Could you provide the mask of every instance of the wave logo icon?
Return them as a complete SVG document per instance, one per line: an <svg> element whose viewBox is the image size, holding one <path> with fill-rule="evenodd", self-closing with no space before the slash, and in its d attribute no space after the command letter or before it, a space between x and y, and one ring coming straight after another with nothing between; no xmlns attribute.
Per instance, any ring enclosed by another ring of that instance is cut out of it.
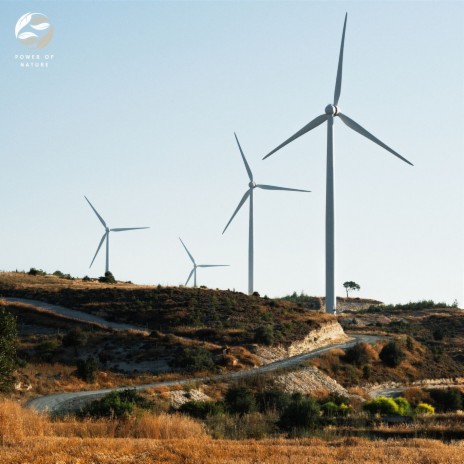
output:
<svg viewBox="0 0 464 464"><path fill-rule="evenodd" d="M50 42L53 36L54 29L47 16L41 13L30 13L25 14L18 19L15 28L15 35L18 41L19 41L24 45L30 48L37 49L41 49L47 46Z"/></svg>

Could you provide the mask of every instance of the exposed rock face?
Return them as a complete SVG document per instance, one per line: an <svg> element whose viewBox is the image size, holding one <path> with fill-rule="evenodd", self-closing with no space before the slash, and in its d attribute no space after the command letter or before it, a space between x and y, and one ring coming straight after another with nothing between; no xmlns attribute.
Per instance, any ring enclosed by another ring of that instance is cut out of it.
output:
<svg viewBox="0 0 464 464"><path fill-rule="evenodd" d="M331 394L335 394L346 397L351 396L344 387L312 365L299 370L284 374L277 377L275 381L276 386L289 393L298 392L305 394L326 393Z"/></svg>
<svg viewBox="0 0 464 464"><path fill-rule="evenodd" d="M296 341L287 347L280 345L272 347L267 347L260 345L255 346L256 354L262 359L262 363L265 364L289 357L305 353L324 346L335 343L339 343L349 339L344 332L340 324L335 320L331 320L324 324L318 329L310 331L306 337L302 340Z"/></svg>

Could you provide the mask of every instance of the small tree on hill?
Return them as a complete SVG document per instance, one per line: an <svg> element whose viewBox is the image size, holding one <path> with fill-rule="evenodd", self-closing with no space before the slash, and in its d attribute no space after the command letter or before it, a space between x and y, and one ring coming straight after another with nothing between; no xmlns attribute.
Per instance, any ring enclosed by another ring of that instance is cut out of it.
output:
<svg viewBox="0 0 464 464"><path fill-rule="evenodd" d="M349 296L349 292L352 291L358 291L360 290L360 286L356 283L353 281L348 281L343 284L343 285L345 288L347 296L347 299Z"/></svg>
<svg viewBox="0 0 464 464"><path fill-rule="evenodd" d="M397 367L402 362L405 357L405 354L398 343L399 342L393 341L388 342L382 349L379 354L380 359L389 367Z"/></svg>

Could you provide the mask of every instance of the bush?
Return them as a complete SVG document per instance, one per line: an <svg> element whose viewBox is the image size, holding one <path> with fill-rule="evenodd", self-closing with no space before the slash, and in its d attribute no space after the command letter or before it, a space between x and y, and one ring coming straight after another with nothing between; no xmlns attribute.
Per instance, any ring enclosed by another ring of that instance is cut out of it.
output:
<svg viewBox="0 0 464 464"><path fill-rule="evenodd" d="M175 357L173 361L173 365L184 369L190 372L214 369L215 365L211 352L202 347L184 347L178 349Z"/></svg>
<svg viewBox="0 0 464 464"><path fill-rule="evenodd" d="M91 278L88 276L86 275L81 279L86 282L91 281Z"/></svg>
<svg viewBox="0 0 464 464"><path fill-rule="evenodd" d="M257 343L261 343L268 346L272 345L274 342L274 336L273 327L270 325L264 325L266 326L262 326L258 327L255 331L254 340Z"/></svg>
<svg viewBox="0 0 464 464"><path fill-rule="evenodd" d="M280 413L290 404L291 400L291 395L281 390L275 389L267 391L261 392L256 395L256 401L258 410L262 413L265 413L271 411L275 411Z"/></svg>
<svg viewBox="0 0 464 464"><path fill-rule="evenodd" d="M435 412L435 408L432 406L426 403L419 403L415 409L415 414L420 415L433 415Z"/></svg>
<svg viewBox="0 0 464 464"><path fill-rule="evenodd" d="M116 282L115 278L111 272L107 271L104 276L100 276L98 279L99 282L104 283L112 283L112 284L116 283Z"/></svg>
<svg viewBox="0 0 464 464"><path fill-rule="evenodd" d="M64 336L62 342L65 347L78 347L85 346L88 340L88 336L86 332L83 331L79 328L73 328Z"/></svg>
<svg viewBox="0 0 464 464"><path fill-rule="evenodd" d="M335 417L346 416L351 410L351 406L347 405L344 402L339 405L331 401L330 401L323 404L322 403L321 409L325 417L326 416L331 417Z"/></svg>
<svg viewBox="0 0 464 464"><path fill-rule="evenodd" d="M399 345L396 341L391 341L385 345L382 349L379 354L380 359L389 367L397 367L402 361L405 357L405 354Z"/></svg>
<svg viewBox="0 0 464 464"><path fill-rule="evenodd" d="M376 398L363 404L363 409L369 413L373 415L377 414L384 415L399 415L399 408L396 402L391 398L387 398L383 396Z"/></svg>
<svg viewBox="0 0 464 464"><path fill-rule="evenodd" d="M445 389L434 389L429 391L430 396L435 407L438 411L443 412L449 412L459 410L461 410L463 406L462 395L458 389L452 388Z"/></svg>
<svg viewBox="0 0 464 464"><path fill-rule="evenodd" d="M40 269L32 268L31 267L28 273L28 274L34 276L39 276L37 275L43 276L47 275L46 272Z"/></svg>
<svg viewBox="0 0 464 464"><path fill-rule="evenodd" d="M44 361L49 362L53 361L56 357L58 351L61 345L61 342L55 338L51 338L43 341L35 348L35 350L39 358Z"/></svg>
<svg viewBox="0 0 464 464"><path fill-rule="evenodd" d="M14 381L13 375L18 363L16 352L17 344L17 327L15 317L4 309L1 309L0 314L0 391L5 392L11 389Z"/></svg>
<svg viewBox="0 0 464 464"><path fill-rule="evenodd" d="M347 349L343 358L343 361L353 364L357 366L361 366L368 363L370 359L369 356L368 345L363 342L358 343L352 347Z"/></svg>
<svg viewBox="0 0 464 464"><path fill-rule="evenodd" d="M96 374L98 370L98 363L96 359L92 357L88 357L86 360L82 359L78 360L76 364L77 370L77 376L83 380L87 382L94 382L96 379Z"/></svg>
<svg viewBox="0 0 464 464"><path fill-rule="evenodd" d="M251 390L245 387L230 387L226 392L224 400L225 406L228 412L242 415L253 411L256 409L256 405L255 398Z"/></svg>
<svg viewBox="0 0 464 464"><path fill-rule="evenodd" d="M410 415L412 411L409 403L408 400L402 397L397 397L399 398L394 398L394 400L398 407L398 414L403 416L408 415Z"/></svg>
<svg viewBox="0 0 464 464"><path fill-rule="evenodd" d="M303 429L314 429L320 424L320 408L317 402L312 397L305 397L298 393L294 393L291 398L291 402L282 412L277 424L281 429L289 431L297 431Z"/></svg>
<svg viewBox="0 0 464 464"><path fill-rule="evenodd" d="M210 416L216 416L224 413L224 405L222 402L200 401L189 401L180 406L178 410L180 412L188 415L192 417L204 420Z"/></svg>
<svg viewBox="0 0 464 464"><path fill-rule="evenodd" d="M101 399L92 402L88 407L83 410L82 414L86 416L115 418L126 417L132 414L135 408L148 409L152 406L152 403L141 396L134 390L128 389L126 390L112 392Z"/></svg>

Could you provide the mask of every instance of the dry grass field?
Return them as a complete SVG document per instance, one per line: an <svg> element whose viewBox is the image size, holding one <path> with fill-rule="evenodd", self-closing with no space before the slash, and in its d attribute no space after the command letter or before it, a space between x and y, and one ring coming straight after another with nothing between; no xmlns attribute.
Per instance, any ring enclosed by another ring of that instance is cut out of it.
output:
<svg viewBox="0 0 464 464"><path fill-rule="evenodd" d="M390 464L462 464L464 454L464 441L458 441L448 444L433 440L380 440L374 441L361 438L347 438L325 441L317 438L249 440L214 440L208 436L201 424L191 419L176 415L159 415L143 414L123 420L112 420L104 419L79 421L74 418L51 419L47 416L23 408L15 402L4 400L0 402L0 463L5 464L15 463L22 464L104 464L193 463L197 464L246 463L340 464L345 463Z"/></svg>

